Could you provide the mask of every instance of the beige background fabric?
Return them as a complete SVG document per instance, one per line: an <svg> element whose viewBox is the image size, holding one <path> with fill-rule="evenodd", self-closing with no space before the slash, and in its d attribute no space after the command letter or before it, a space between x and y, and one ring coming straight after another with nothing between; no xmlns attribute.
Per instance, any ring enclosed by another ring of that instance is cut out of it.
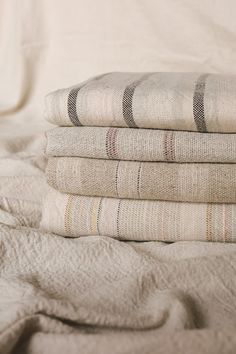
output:
<svg viewBox="0 0 236 354"><path fill-rule="evenodd" d="M45 163L41 153L45 140L41 133L52 126L44 121L44 97L48 92L63 87L68 87L102 72L121 71L184 71L236 73L236 25L235 18L236 4L234 0L205 0L204 4L197 0L162 1L158 0L137 1L133 0L1 0L0 5L0 153L1 162L0 173L1 220L0 231L0 275L1 279L0 304L0 352L5 354L9 352L31 354L46 352L61 354L82 352L86 354L97 353L123 352L124 347L130 353L153 353L158 346L161 354L175 354L178 347L183 352L199 353L199 349L209 354L235 354L235 272L235 246L231 244L200 242L180 242L170 245L157 242L135 243L119 242L110 238L90 237L72 240L38 230L42 201L48 190L43 173ZM132 331L132 336L120 320L125 318L124 313L137 314L134 304L146 314L159 314L165 328L154 323L154 331ZM115 332L109 337L108 333L111 322ZM189 319L195 321L194 328L189 330ZM85 319L89 319L91 326L84 327ZM75 305L68 310L67 303ZM97 317L97 308L103 315ZM104 317L108 322L104 329ZM111 318L114 308L116 316ZM65 314L69 320L65 325ZM169 327L165 329L166 319Z"/></svg>
<svg viewBox="0 0 236 354"><path fill-rule="evenodd" d="M91 354L110 354L111 350L113 354L122 354L126 352L132 354L155 353L158 346L158 354L176 354L176 346L182 352L190 352L196 349L203 354L222 354L222 351L227 354L234 353L235 337L233 332L208 330L204 331L197 330L183 331L178 331L171 333L172 341L168 336L163 333L158 333L158 330L150 331L133 332L119 332L117 331L112 333L106 331L98 336L97 334L69 334L65 333L62 335L57 333L53 336L43 333L38 333L34 334L29 342L23 344L17 354L24 354L29 352L32 354L40 354L50 348L50 354L57 354L59 353L78 354L78 348L86 349L86 353Z"/></svg>
<svg viewBox="0 0 236 354"><path fill-rule="evenodd" d="M123 349L133 353L156 353L156 347L163 354L176 353L176 346L185 352L198 353L202 347L204 353L235 354L235 270L236 244L229 244L190 242L180 242L169 245L157 242L122 242L106 237L88 237L77 239L65 239L59 236L32 229L13 228L0 224L1 259L0 268L1 275L0 284L0 352L17 354L52 353L90 353L124 353Z"/></svg>

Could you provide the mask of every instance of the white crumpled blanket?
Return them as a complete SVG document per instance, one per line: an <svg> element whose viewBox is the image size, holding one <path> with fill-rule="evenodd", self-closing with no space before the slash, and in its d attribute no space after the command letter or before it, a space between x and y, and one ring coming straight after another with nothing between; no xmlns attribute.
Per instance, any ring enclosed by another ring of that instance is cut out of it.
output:
<svg viewBox="0 0 236 354"><path fill-rule="evenodd" d="M65 239L56 235L43 233L39 229L42 200L48 190L44 175L46 160L43 153L45 140L44 132L49 126L43 120L43 98L46 93L59 87L69 86L97 73L118 70L148 71L177 70L236 72L235 59L236 28L234 18L229 15L235 12L235 2L230 0L227 4L217 0L212 8L210 0L205 1L203 9L199 1L163 1L150 0L146 2L101 0L96 8L93 0L33 1L29 0L13 1L3 0L0 5L0 51L5 54L0 56L0 251L0 353L33 354L62 354L158 353L162 354L187 353L223 354L236 353L236 244L185 242L170 244L154 242L123 242L103 237L86 237L78 239Z"/></svg>

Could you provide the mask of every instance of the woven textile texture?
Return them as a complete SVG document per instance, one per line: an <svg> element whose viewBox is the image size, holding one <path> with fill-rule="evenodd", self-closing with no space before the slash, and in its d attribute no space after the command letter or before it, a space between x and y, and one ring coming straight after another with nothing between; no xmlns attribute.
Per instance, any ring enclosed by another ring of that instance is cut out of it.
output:
<svg viewBox="0 0 236 354"><path fill-rule="evenodd" d="M52 187L62 192L81 195L92 196L99 196L123 198L161 200L196 202L229 203L236 203L236 164L187 164L155 162L143 162L129 161L92 159L73 157L55 157L49 159L46 174L48 182Z"/></svg>
<svg viewBox="0 0 236 354"><path fill-rule="evenodd" d="M49 156L74 156L92 158L125 160L148 161L185 162L201 162L236 163L236 134L211 134L175 131L169 131L146 129L94 127L58 127L50 130L46 133L47 137L46 154Z"/></svg>
<svg viewBox="0 0 236 354"><path fill-rule="evenodd" d="M236 132L236 76L217 74L183 73L129 73L115 72L101 75L91 79L75 87L55 91L46 97L46 119L52 123L61 126L110 126L137 128L149 128L211 132Z"/></svg>
<svg viewBox="0 0 236 354"><path fill-rule="evenodd" d="M0 306L1 310L0 331L0 354L79 354L139 354L156 353L158 347L158 354L176 354L176 346L179 353L203 354L234 354L236 346L235 329L235 319L236 315L235 300L236 281L235 276L236 254L236 244L189 242L181 242L170 244L158 242L120 242L112 238L99 236L68 239L34 229L19 227L15 228L0 224L1 255L0 262Z"/></svg>
<svg viewBox="0 0 236 354"><path fill-rule="evenodd" d="M123 240L151 241L151 240L171 242L183 240L215 241L220 242L236 242L236 205L232 204L183 203L173 202L154 201L91 197L64 194L57 191L52 190L47 196L44 203L42 217L41 226L45 231L49 231L67 237L74 237L90 235L97 235L108 236Z"/></svg>

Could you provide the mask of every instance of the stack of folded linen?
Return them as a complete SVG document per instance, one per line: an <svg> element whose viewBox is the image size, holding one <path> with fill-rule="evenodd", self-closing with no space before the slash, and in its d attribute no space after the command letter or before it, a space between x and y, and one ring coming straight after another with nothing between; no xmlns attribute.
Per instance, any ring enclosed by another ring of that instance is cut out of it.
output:
<svg viewBox="0 0 236 354"><path fill-rule="evenodd" d="M236 77L217 74L179 73L109 73L94 78L74 87L53 92L46 97L46 114L47 120L59 126L47 132L47 140L46 153L49 158L46 174L49 183L53 188L45 200L41 225L44 229L64 236L75 237L85 235L105 235L124 240L157 240L162 241L195 240L232 242L236 241L236 135L231 133L236 133Z"/></svg>

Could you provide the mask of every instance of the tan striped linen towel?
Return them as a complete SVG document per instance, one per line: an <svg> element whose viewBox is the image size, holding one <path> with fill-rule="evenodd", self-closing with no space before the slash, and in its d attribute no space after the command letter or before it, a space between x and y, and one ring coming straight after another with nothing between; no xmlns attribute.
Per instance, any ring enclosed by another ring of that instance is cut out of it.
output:
<svg viewBox="0 0 236 354"><path fill-rule="evenodd" d="M60 126L110 126L138 128L150 128L210 132L236 132L236 76L230 75L198 73L128 73L117 72L100 75L77 86L53 92L46 97L46 120Z"/></svg>
<svg viewBox="0 0 236 354"><path fill-rule="evenodd" d="M89 235L100 235L114 237L123 240L134 240L143 241L152 240L165 241L169 242L183 240L215 241L222 242L236 242L236 204L230 204L185 203L177 202L151 201L95 197L91 197L63 194L53 189L46 197L43 207L41 226L44 230L64 236L68 236L75 237Z"/></svg>
<svg viewBox="0 0 236 354"><path fill-rule="evenodd" d="M161 200L195 202L232 203L236 203L236 164L186 164L155 162L145 162L110 160L92 159L73 157L55 157L49 159L46 174L48 182L51 186L62 192L81 195L139 199Z"/></svg>
<svg viewBox="0 0 236 354"><path fill-rule="evenodd" d="M148 161L187 162L206 162L229 163L236 163L236 134L219 134L215 133L211 134L188 132L145 129L94 127L60 127L49 130L46 134L47 138L46 153L49 156L74 156L92 158L125 160Z"/></svg>

